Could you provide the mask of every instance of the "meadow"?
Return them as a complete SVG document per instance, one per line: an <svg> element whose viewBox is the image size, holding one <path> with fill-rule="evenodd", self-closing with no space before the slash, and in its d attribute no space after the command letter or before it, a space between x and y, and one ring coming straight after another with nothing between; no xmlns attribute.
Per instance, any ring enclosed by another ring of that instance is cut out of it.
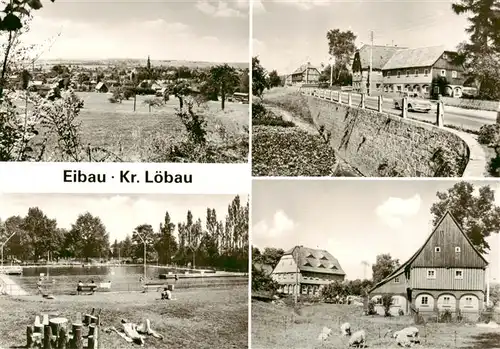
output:
<svg viewBox="0 0 500 349"><path fill-rule="evenodd" d="M44 299L40 296L28 296L16 298L5 296L0 297L0 306L2 313L0 320L0 348L23 348L26 343L26 326L33 324L35 316L44 313L65 317L70 320L75 318L77 312L86 313L92 308L101 309L102 326L100 348L105 349L119 348L123 349L138 347L140 345L128 343L114 332L107 333L105 328L113 326L120 330L120 319L126 319L131 322L139 323L148 318L151 322L151 327L160 334L164 336L163 340L148 336L145 340L144 348L216 348L227 349L248 347L248 295L246 286L240 287L181 290L173 293L175 299L170 301L161 300L158 292L141 293L137 292L113 293L97 293L93 295L59 296L52 300Z"/></svg>
<svg viewBox="0 0 500 349"><path fill-rule="evenodd" d="M81 138L83 144L104 149L108 153L112 154L109 161L142 162L173 162L169 154L173 146L177 145L186 140L188 135L184 126L176 113L179 103L176 98L172 98L160 107L149 108L144 102L152 96L137 96L135 113L133 98L117 103L109 103L110 93L78 92L78 96L84 100L84 106L77 120L81 122ZM204 117L206 121L207 139L212 148L212 159L188 162L246 162L248 154L248 130L249 120L248 105L236 103L226 102L226 110L221 110L220 102L210 101L203 105L195 108L195 112ZM59 161L49 151L42 161ZM57 140L52 140L53 146Z"/></svg>
<svg viewBox="0 0 500 349"><path fill-rule="evenodd" d="M475 349L500 349L500 329L478 327L472 324L438 323L427 323L423 325L414 325L411 317L404 316L400 317L364 316L362 307L352 305L318 304L302 305L295 309L293 306L281 305L259 301L252 301L252 349L293 349L348 348L348 340L340 336L340 325L345 322L349 322L353 331L364 329L367 335L366 339L368 348L398 348L396 341L388 336L384 336L389 329L395 331L411 325L419 328L421 344L414 347L425 349L442 349L446 348ZM325 341L318 340L318 336L322 331L323 327L327 327L333 331Z"/></svg>

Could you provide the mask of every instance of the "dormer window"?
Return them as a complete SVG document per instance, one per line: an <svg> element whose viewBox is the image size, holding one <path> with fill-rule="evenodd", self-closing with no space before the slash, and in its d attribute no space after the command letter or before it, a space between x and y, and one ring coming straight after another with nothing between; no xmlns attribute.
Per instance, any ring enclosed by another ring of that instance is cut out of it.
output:
<svg viewBox="0 0 500 349"><path fill-rule="evenodd" d="M441 248L438 246L435 247L435 252L441 252Z"/></svg>
<svg viewBox="0 0 500 349"><path fill-rule="evenodd" d="M459 247L455 247L455 251L456 253L460 253L461 252L461 248Z"/></svg>
<svg viewBox="0 0 500 349"><path fill-rule="evenodd" d="M461 270L455 270L455 279L463 279L463 271Z"/></svg>

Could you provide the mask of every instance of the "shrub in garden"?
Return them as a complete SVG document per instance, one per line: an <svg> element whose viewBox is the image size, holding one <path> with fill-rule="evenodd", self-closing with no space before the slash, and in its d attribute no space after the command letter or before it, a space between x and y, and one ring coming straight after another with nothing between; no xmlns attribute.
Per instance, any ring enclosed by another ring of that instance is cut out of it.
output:
<svg viewBox="0 0 500 349"><path fill-rule="evenodd" d="M393 295L391 294L384 294L382 297L382 305L384 309L385 315L386 316L391 316L390 311L390 309L393 304Z"/></svg>
<svg viewBox="0 0 500 349"><path fill-rule="evenodd" d="M491 146L498 145L500 142L500 124L493 124L491 125L484 125L480 128L478 136L478 141L479 143L484 145Z"/></svg>
<svg viewBox="0 0 500 349"><path fill-rule="evenodd" d="M452 321L452 312L451 314L450 310L446 309L441 315L440 318L440 322L444 322L448 323Z"/></svg>
<svg viewBox="0 0 500 349"><path fill-rule="evenodd" d="M367 315L376 315L377 313L375 309L375 302L371 300L368 303L367 311Z"/></svg>

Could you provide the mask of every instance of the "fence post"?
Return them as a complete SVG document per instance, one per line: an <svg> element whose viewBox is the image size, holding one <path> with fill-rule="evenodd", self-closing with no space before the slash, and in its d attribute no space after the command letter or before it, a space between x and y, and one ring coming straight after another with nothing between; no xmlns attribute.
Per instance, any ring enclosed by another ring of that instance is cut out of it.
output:
<svg viewBox="0 0 500 349"><path fill-rule="evenodd" d="M444 125L444 105L442 100L440 99L437 103L436 121L436 125L439 127L443 127Z"/></svg>
<svg viewBox="0 0 500 349"><path fill-rule="evenodd" d="M382 112L383 110L383 100L382 96L378 96L378 112Z"/></svg>
<svg viewBox="0 0 500 349"><path fill-rule="evenodd" d="M51 349L51 345L52 335L51 326L47 324L48 325L44 325L44 329L43 348L45 349Z"/></svg>
<svg viewBox="0 0 500 349"><path fill-rule="evenodd" d="M403 97L402 102L402 118L406 119L408 116L408 106L407 97Z"/></svg>
<svg viewBox="0 0 500 349"><path fill-rule="evenodd" d="M348 106L351 107L352 103L352 95L349 91L348 96Z"/></svg>
<svg viewBox="0 0 500 349"><path fill-rule="evenodd" d="M338 103L341 104L342 102L342 95L340 90L338 93Z"/></svg>
<svg viewBox="0 0 500 349"><path fill-rule="evenodd" d="M366 97L365 93L362 93L361 96L361 108L364 109L365 107L365 101Z"/></svg>
<svg viewBox="0 0 500 349"><path fill-rule="evenodd" d="M33 327L31 326L27 326L26 337L27 335L27 343L26 348L32 348L33 342Z"/></svg>

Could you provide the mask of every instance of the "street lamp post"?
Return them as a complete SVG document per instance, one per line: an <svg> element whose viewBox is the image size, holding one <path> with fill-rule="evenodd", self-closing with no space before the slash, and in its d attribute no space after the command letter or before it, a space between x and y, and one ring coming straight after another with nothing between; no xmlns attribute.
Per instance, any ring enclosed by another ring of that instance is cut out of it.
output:
<svg viewBox="0 0 500 349"><path fill-rule="evenodd" d="M9 240L17 233L15 232L8 237L6 241L2 243L1 248L1 264L2 270L3 272L4 260L4 247Z"/></svg>

